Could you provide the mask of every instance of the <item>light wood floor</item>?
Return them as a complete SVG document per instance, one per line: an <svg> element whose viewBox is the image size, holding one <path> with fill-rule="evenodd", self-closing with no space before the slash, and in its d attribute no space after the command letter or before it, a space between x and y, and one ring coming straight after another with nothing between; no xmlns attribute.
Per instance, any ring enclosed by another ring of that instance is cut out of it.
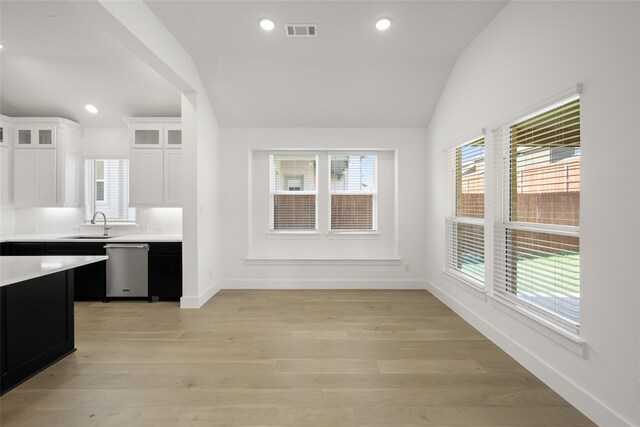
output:
<svg viewBox="0 0 640 427"><path fill-rule="evenodd" d="M568 403L425 291L227 291L220 292L201 310L180 310L176 303L117 302L76 304L76 352L0 398L0 425L5 426L249 426L267 425L290 426L584 426L593 424Z"/></svg>

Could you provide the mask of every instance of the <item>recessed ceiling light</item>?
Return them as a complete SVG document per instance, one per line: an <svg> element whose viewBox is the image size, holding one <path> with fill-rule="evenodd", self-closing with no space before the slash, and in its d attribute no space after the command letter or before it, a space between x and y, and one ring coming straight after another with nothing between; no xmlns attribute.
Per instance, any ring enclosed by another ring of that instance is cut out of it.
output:
<svg viewBox="0 0 640 427"><path fill-rule="evenodd" d="M91 104L86 104L85 107L85 109L89 112L93 114L97 114L98 112L98 108L95 106Z"/></svg>
<svg viewBox="0 0 640 427"><path fill-rule="evenodd" d="M392 22L391 18L387 17L382 17L377 20L375 24L376 28L381 31L384 31L390 28Z"/></svg>
<svg viewBox="0 0 640 427"><path fill-rule="evenodd" d="M260 26L263 30L268 31L272 31L275 27L275 23L272 19L268 18L260 18L259 23Z"/></svg>

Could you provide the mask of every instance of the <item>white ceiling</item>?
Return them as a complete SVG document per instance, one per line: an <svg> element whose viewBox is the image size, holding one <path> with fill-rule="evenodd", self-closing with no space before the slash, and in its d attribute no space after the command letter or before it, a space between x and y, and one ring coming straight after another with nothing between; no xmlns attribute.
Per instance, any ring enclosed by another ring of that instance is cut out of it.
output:
<svg viewBox="0 0 640 427"><path fill-rule="evenodd" d="M180 116L180 93L156 72L122 46L105 31L92 23L70 2L4 1L0 2L0 38L3 48L0 52L0 113L10 116L48 116L63 117L79 122L86 127L118 127L125 126L122 118L128 116ZM100 110L98 115L91 115L83 109L86 103L95 104ZM56 15L58 20L48 19L46 15Z"/></svg>
<svg viewBox="0 0 640 427"><path fill-rule="evenodd" d="M149 7L192 55L197 64L221 125L227 126L300 127L426 127L454 63L461 52L505 5L505 1L248 1L146 1ZM314 23L318 25L318 37L297 39L285 37L284 23ZM380 16L390 16L394 20L391 29L383 34L374 29L374 21ZM273 33L265 33L258 27L258 17L273 17L277 25Z"/></svg>
<svg viewBox="0 0 640 427"><path fill-rule="evenodd" d="M295 1L149 1L145 2L194 58L221 125L263 127L426 127L456 59L463 50L502 8L507 1ZM79 11L70 1L2 1L0 5L0 40L4 47L0 52L0 113L11 116L57 116L75 120L87 127L123 126L122 116L180 116L180 99L178 91L162 77ZM284 23L318 23L318 38L291 39L284 36ZM374 29L375 18L391 15L394 23L388 32L380 33ZM264 33L256 23L261 16L273 17L278 25L272 33ZM85 103L96 104L101 112L94 117L84 110ZM58 20L47 19L46 15L56 15Z"/></svg>

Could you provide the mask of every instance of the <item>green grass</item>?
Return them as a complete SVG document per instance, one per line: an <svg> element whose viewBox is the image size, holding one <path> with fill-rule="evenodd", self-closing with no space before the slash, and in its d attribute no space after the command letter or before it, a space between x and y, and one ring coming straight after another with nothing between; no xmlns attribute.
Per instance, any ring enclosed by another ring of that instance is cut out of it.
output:
<svg viewBox="0 0 640 427"><path fill-rule="evenodd" d="M579 294L580 290L580 280L579 273L580 255L577 253L564 253L566 254L551 255L540 257L521 257L517 262L516 270L518 273L517 290L525 292L542 292L547 293L556 288L558 292L570 292ZM485 269L484 260L462 262L461 270L462 272L480 280L484 280ZM564 280L559 280L559 277L555 277L554 271L562 272Z"/></svg>

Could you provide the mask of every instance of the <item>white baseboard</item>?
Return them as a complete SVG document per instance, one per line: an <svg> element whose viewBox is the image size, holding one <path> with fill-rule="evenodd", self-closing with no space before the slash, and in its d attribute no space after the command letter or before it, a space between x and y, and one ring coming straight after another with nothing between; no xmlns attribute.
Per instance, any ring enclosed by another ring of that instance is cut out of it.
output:
<svg viewBox="0 0 640 427"><path fill-rule="evenodd" d="M530 352L514 339L506 335L442 289L429 281L425 281L425 289L436 297L512 357L597 424L603 426L633 426L633 423L618 414L607 405L557 370L535 355Z"/></svg>
<svg viewBox="0 0 640 427"><path fill-rule="evenodd" d="M222 280L222 289L373 289L400 289L404 290L409 289L425 289L425 282L421 280L397 279L394 280L380 279L276 279L235 279L231 280Z"/></svg>
<svg viewBox="0 0 640 427"><path fill-rule="evenodd" d="M185 296L181 297L180 302L180 308L199 308L201 307L218 292L221 290L221 282L219 281L211 285L211 287L197 297L191 297Z"/></svg>

